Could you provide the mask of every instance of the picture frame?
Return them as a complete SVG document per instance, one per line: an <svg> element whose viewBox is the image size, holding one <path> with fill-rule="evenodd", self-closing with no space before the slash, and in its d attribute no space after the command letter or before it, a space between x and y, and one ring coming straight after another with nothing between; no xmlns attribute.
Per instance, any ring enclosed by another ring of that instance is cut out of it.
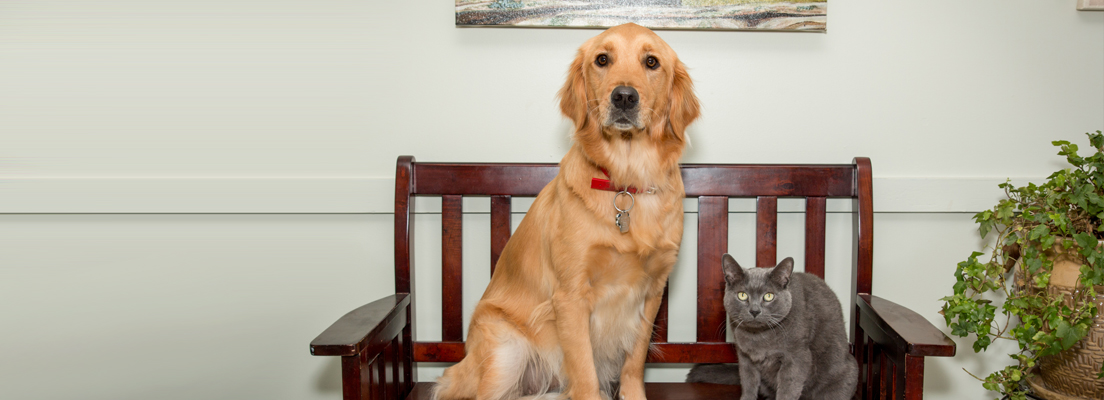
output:
<svg viewBox="0 0 1104 400"><path fill-rule="evenodd" d="M827 0L565 0L455 0L456 25L463 27L605 28L631 22L653 29L788 31L813 32L827 32Z"/></svg>
<svg viewBox="0 0 1104 400"><path fill-rule="evenodd" d="M1078 0L1078 4L1077 9L1083 11L1104 11L1104 0Z"/></svg>

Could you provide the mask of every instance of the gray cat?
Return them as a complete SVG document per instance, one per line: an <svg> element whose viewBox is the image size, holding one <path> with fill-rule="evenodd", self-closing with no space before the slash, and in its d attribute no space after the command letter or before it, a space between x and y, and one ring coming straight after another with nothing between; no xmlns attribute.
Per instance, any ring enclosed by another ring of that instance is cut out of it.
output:
<svg viewBox="0 0 1104 400"><path fill-rule="evenodd" d="M824 281L812 274L793 273L793 258L786 258L775 267L743 269L730 255L724 254L723 262L726 284L724 302L738 350L740 365L705 364L695 366L687 377L687 382L705 382L731 384L743 383L741 400L756 400L759 394L768 399L788 400L805 399L843 400L852 398L857 382L858 364L850 353L840 302Z"/></svg>

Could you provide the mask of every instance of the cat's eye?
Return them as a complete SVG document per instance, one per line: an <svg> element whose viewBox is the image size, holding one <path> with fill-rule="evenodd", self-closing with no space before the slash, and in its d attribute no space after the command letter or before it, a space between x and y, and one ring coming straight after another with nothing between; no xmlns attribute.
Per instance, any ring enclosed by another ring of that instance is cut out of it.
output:
<svg viewBox="0 0 1104 400"><path fill-rule="evenodd" d="M763 300L769 302L774 300L775 296L773 293L767 293L763 295Z"/></svg>
<svg viewBox="0 0 1104 400"><path fill-rule="evenodd" d="M737 298L742 301L747 301L749 297L749 296L747 293L743 292L738 292L737 294Z"/></svg>

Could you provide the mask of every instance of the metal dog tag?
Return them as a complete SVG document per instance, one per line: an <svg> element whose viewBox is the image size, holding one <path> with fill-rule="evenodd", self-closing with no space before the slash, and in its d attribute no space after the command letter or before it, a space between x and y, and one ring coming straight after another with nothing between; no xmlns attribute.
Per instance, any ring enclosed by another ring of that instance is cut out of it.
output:
<svg viewBox="0 0 1104 400"><path fill-rule="evenodd" d="M635 198L629 191L619 191L614 197L614 207L617 212L615 219L615 226L619 229L621 233L627 233L629 229L630 217L629 213L635 204ZM629 207L626 209L619 208L617 204L617 198L623 195L628 195L631 201Z"/></svg>
<svg viewBox="0 0 1104 400"><path fill-rule="evenodd" d="M620 212L616 215L615 220L615 224L619 229L621 233L627 233L629 228L630 216L626 210L625 212Z"/></svg>

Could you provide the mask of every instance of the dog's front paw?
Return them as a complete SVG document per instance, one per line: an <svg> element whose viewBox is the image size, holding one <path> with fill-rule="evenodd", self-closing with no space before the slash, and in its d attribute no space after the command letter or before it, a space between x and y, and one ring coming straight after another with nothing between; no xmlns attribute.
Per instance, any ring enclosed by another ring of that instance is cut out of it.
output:
<svg viewBox="0 0 1104 400"><path fill-rule="evenodd" d="M625 385L621 387L619 398L616 400L647 400L642 386L630 385Z"/></svg>

